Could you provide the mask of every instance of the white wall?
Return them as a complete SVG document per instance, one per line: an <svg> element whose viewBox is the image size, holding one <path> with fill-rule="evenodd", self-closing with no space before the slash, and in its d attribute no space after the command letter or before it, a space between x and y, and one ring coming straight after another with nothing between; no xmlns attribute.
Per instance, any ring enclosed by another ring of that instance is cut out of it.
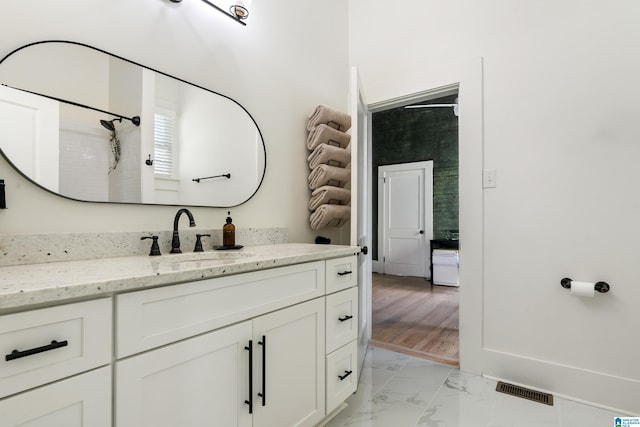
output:
<svg viewBox="0 0 640 427"><path fill-rule="evenodd" d="M2 6L0 16L0 57L29 42L48 39L65 39L86 43L232 97L243 105L252 115L262 131L267 151L267 171L262 187L249 202L234 209L234 222L238 228L257 227L288 227L290 241L311 242L316 235L309 227L307 204L310 191L305 183L308 174L305 125L308 116L318 103L347 109L348 74L347 35L347 4L340 0L317 2L296 2L292 0L255 1L247 27L242 27L200 1L186 0L176 5L166 0L68 0L61 2L38 0L23 0ZM176 208L171 207L78 203L59 198L35 187L14 171L4 160L0 159L0 176L6 183L8 209L0 212L0 233L30 233L170 229ZM221 228L227 209L199 208L193 210L199 227ZM337 239L338 229L321 233Z"/></svg>
<svg viewBox="0 0 640 427"><path fill-rule="evenodd" d="M483 190L483 208L476 212L461 212L461 222L484 218L473 234L482 245L480 274L460 287L483 287L476 301L475 320L483 325L478 330L480 369L482 373L640 414L640 375L637 304L640 300L637 269L640 204L636 187L640 181L640 103L634 101L640 98L640 3L633 0L607 2L562 1L456 1L410 0L401 7L384 0L350 0L350 62L359 67L367 102L375 103L428 89L427 85L459 73L461 65L482 56L484 145L480 157L484 168L497 170L497 188ZM608 281L613 291L587 300L571 296L559 284L563 276L586 281ZM481 186L481 176L476 176L464 185Z"/></svg>

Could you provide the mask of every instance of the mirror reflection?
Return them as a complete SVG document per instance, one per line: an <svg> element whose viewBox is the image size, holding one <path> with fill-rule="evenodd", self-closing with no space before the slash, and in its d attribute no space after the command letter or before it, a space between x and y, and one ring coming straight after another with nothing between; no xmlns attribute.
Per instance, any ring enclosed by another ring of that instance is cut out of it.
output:
<svg viewBox="0 0 640 427"><path fill-rule="evenodd" d="M225 96L94 48L73 42L49 41L24 46L7 55L0 63L0 149L4 157L25 176L46 189L65 197L83 201L229 207L244 203L258 190L265 173L266 154L262 136L253 118L240 104Z"/></svg>

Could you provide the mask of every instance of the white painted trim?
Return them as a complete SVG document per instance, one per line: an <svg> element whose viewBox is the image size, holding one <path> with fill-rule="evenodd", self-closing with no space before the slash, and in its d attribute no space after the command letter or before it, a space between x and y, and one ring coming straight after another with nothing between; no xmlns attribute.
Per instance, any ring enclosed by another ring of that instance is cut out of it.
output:
<svg viewBox="0 0 640 427"><path fill-rule="evenodd" d="M382 111L400 106L411 104L428 100L448 96L458 93L459 83L453 83L447 85L419 92L409 95L377 102L369 105L369 110L372 112Z"/></svg>
<svg viewBox="0 0 640 427"><path fill-rule="evenodd" d="M372 272L377 273L382 273L384 272L380 271L381 267L379 266L383 263L379 263L379 261L377 260L372 260Z"/></svg>
<svg viewBox="0 0 640 427"><path fill-rule="evenodd" d="M459 303L459 336L460 370L476 373L483 372L482 349L483 345L484 259L484 210L482 182L484 132L483 127L483 58L476 58L461 67L458 100L460 106L459 127L459 211L460 247L459 251L460 263L459 280L460 284Z"/></svg>
<svg viewBox="0 0 640 427"><path fill-rule="evenodd" d="M461 240L459 255L460 259L460 324L459 328L460 362L460 369L464 371L479 374L483 372L483 289L484 285L483 252L484 241L483 228L484 221L482 179L483 155L483 59L479 57L460 64L449 64L450 75L443 80L441 74L432 78L426 74L424 85L426 89L418 92L403 94L369 105L370 110L379 111L409 104L419 100L439 97L457 89L460 107L459 126L459 194L460 212L459 225Z"/></svg>
<svg viewBox="0 0 640 427"><path fill-rule="evenodd" d="M549 393L572 400L578 401L612 411L621 415L640 416L640 381L636 381L595 371L517 355L484 348L484 371L483 376ZM632 412L618 407L631 408ZM571 397L580 395L581 399ZM536 372L535 377L529 373Z"/></svg>

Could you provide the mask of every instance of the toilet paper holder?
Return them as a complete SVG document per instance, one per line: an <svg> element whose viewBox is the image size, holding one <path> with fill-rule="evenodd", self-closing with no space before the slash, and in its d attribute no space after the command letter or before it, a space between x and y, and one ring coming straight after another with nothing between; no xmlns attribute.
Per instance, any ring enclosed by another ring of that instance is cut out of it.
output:
<svg viewBox="0 0 640 427"><path fill-rule="evenodd" d="M610 288L609 284L605 282L600 281L595 283L594 287L595 291L599 292L600 293L604 293L609 292ZM571 289L571 285L572 279L568 278L563 278L561 281L561 286L566 289Z"/></svg>

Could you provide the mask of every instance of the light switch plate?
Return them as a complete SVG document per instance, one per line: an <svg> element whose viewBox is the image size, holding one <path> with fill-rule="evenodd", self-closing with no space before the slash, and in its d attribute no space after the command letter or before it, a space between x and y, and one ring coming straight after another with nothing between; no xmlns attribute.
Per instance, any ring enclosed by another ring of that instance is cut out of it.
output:
<svg viewBox="0 0 640 427"><path fill-rule="evenodd" d="M496 169L484 169L483 172L483 188L495 188L496 186Z"/></svg>

